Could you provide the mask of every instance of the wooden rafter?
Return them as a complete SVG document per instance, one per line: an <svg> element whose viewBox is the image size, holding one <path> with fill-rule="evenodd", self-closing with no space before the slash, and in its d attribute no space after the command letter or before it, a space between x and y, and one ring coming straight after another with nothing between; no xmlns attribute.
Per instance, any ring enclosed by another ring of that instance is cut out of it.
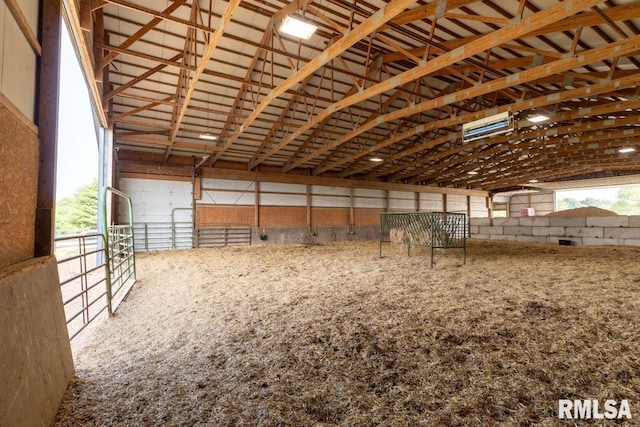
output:
<svg viewBox="0 0 640 427"><path fill-rule="evenodd" d="M210 37L207 46L200 59L194 75L190 78L188 86L178 114L174 124L174 128L170 136L170 142L169 147L173 144L180 129L181 124L194 92L195 88L218 44L225 30L229 24L232 16L236 9L240 5L240 0L230 0L215 31ZM171 150L167 149L166 158Z"/></svg>
<svg viewBox="0 0 640 427"><path fill-rule="evenodd" d="M607 81L587 87L563 91L556 97L541 96L537 98L515 102L495 109L495 113L505 112L509 111L513 113L528 109L532 109L549 106L563 100L568 100L587 95L595 96L600 93L607 93L613 88L635 87L640 83L640 75L631 75L612 81ZM453 126L479 119L486 116L486 112L482 111L474 114L439 120L410 130L397 136L396 142L420 133L435 129ZM431 141L427 141L396 153L385 160L385 162L394 161L434 147L443 142L456 140L461 137L460 133L456 133L447 137ZM639 108L640 104L631 103L627 100L627 103L619 102L598 107L590 107L578 110L574 118L582 117L588 114L604 114L629 108ZM353 158L363 157L372 152L380 150L390 145L386 141L367 150L354 154ZM366 164L342 174L344 177L354 174L363 172L379 165ZM572 116L558 116L558 120L569 120ZM379 172L369 177L378 177L386 174Z"/></svg>
<svg viewBox="0 0 640 427"><path fill-rule="evenodd" d="M599 0L579 0L567 5L563 4L555 5L512 25L503 28L485 36L480 37L459 48L443 54L436 59L425 62L394 77L337 102L319 114L315 119L292 134L268 154L272 154L290 143L300 135L337 111L381 93L385 92L408 82L429 74L476 54L540 28L577 13L586 7L596 4ZM328 151L329 147L325 147L308 156L289 167L284 168L285 172L292 167L312 159ZM255 167L257 162L250 167Z"/></svg>
<svg viewBox="0 0 640 427"><path fill-rule="evenodd" d="M160 17L155 17L137 31L118 46L121 49L128 49L133 44L140 39L147 33L156 27L164 19ZM174 0L166 9L162 11L162 15L169 15L181 6L186 3L186 0ZM114 51L112 51L103 58L101 64L102 69L107 66L121 53Z"/></svg>
<svg viewBox="0 0 640 427"><path fill-rule="evenodd" d="M587 58L607 58L619 50L624 49L623 55L638 51L640 47L640 38L636 35L634 38L621 41L615 44L595 49L589 52L581 52L577 57L560 59L545 65L531 68L520 73L515 77L509 76L482 84L472 88L466 89L421 103L416 105L381 116L348 134L331 145L318 150L314 154L298 161L302 163L342 144L373 126L377 126L384 122L431 109L472 97L480 96L511 85L531 81L547 73L553 73L565 71L580 65ZM328 170L329 166L315 172L317 173ZM339 165L334 163L331 168ZM421 132L419 127L416 132Z"/></svg>
<svg viewBox="0 0 640 427"><path fill-rule="evenodd" d="M318 69L369 34L397 15L416 0L394 0L384 7L351 31L348 36L342 38L334 44L330 46L321 54L312 59L299 70L284 81L271 91L243 123L237 131L226 141L223 147L225 151L229 146L235 142L242 133L256 118L273 101L289 89L307 77L311 75ZM253 163L258 163L263 159L258 159ZM256 164L250 164L249 167L253 168Z"/></svg>

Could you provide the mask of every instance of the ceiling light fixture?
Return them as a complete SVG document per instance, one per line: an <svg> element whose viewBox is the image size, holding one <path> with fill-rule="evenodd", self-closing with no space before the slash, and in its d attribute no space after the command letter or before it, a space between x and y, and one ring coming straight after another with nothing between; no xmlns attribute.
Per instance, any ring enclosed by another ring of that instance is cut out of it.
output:
<svg viewBox="0 0 640 427"><path fill-rule="evenodd" d="M281 32L300 38L305 39L309 39L315 32L318 28L318 26L302 20L296 17L291 16L287 16L283 21L279 29Z"/></svg>
<svg viewBox="0 0 640 427"><path fill-rule="evenodd" d="M619 153L628 153L635 152L636 150L635 148L631 147L626 147L618 150Z"/></svg>
<svg viewBox="0 0 640 427"><path fill-rule="evenodd" d="M530 122L537 123L539 123L548 120L549 118L548 116L540 114L536 114L528 117L527 118Z"/></svg>
<svg viewBox="0 0 640 427"><path fill-rule="evenodd" d="M476 171L470 171L466 173L469 175L476 175L479 173Z"/></svg>
<svg viewBox="0 0 640 427"><path fill-rule="evenodd" d="M383 160L382 158L378 157L373 157L369 159L372 162L382 162Z"/></svg>
<svg viewBox="0 0 640 427"><path fill-rule="evenodd" d="M217 140L218 138L217 136L209 134L210 133L204 133L206 134L201 134L197 137L200 139L208 140L213 141Z"/></svg>
<svg viewBox="0 0 640 427"><path fill-rule="evenodd" d="M532 183L537 183L540 182L536 179L531 179L527 182Z"/></svg>

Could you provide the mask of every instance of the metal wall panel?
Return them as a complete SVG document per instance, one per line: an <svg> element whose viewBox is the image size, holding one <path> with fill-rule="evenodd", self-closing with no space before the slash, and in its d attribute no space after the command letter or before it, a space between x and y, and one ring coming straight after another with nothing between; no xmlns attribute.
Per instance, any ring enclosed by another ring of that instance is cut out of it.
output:
<svg viewBox="0 0 640 427"><path fill-rule="evenodd" d="M122 178L120 181L121 190L129 195L132 199L134 214L134 222L138 223L165 222L171 222L172 216L172 212L177 208L192 208L192 182L151 180L150 179ZM126 207L120 204L120 214L125 213ZM181 212L181 218L184 218Z"/></svg>

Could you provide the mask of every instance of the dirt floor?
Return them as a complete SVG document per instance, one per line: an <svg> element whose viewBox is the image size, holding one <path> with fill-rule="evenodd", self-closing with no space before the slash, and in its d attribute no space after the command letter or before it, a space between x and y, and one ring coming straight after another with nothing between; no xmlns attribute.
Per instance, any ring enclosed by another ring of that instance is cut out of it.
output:
<svg viewBox="0 0 640 427"><path fill-rule="evenodd" d="M401 248L385 245L385 258L378 258L378 242L357 242L308 246L260 246L152 253L137 256L139 282L115 317L97 326L76 347L76 375L60 408L55 426L330 426L518 426L574 426L574 421L557 420L558 399L569 399L628 400L634 419L605 425L636 425L640 415L640 247L576 247L479 241L469 241L467 265L462 265L461 250L438 251L434 269L429 268L427 251L413 250L411 258Z"/></svg>

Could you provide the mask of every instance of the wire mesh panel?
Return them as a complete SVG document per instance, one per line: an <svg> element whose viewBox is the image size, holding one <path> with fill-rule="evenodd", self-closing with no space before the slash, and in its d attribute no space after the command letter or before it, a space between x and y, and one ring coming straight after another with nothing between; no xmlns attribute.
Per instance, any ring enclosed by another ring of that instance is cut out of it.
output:
<svg viewBox="0 0 640 427"><path fill-rule="evenodd" d="M434 249L463 248L463 262L466 262L466 214L449 212L413 212L411 213L382 213L380 221L380 254L382 258L382 242L389 242L407 245L409 255L411 246L426 247L431 247L431 264L433 268L434 254Z"/></svg>

